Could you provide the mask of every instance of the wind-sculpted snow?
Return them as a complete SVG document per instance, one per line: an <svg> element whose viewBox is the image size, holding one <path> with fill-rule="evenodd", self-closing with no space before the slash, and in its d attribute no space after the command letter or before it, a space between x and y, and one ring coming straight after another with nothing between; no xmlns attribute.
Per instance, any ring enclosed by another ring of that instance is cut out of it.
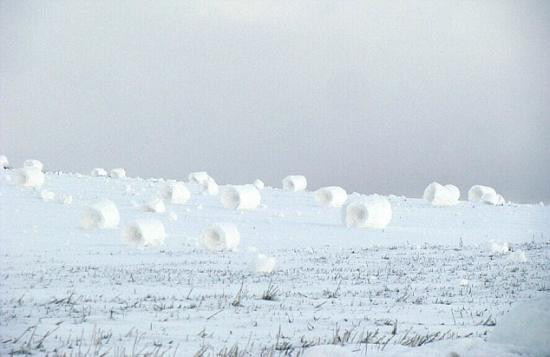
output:
<svg viewBox="0 0 550 357"><path fill-rule="evenodd" d="M188 184L191 196L185 204L175 204L166 199L166 213L143 212L141 204L161 192L168 182L162 179L116 178L46 173L42 190L73 199L71 205L41 199L40 191L17 185L12 170L2 170L0 180L0 356L15 353L93 355L125 355L140 354L253 356L300 355L313 346L311 353L337 352L346 355L390 356L397 354L420 356L460 354L513 356L515 350L529 351L529 346L510 346L489 338L515 305L550 294L550 209L540 205L507 204L496 206L464 201L450 207L434 207L424 200L389 196L393 219L383 230L348 228L342 222L342 208L319 206L313 192L290 192L266 187L261 191L262 205L250 212L224 208L218 196L202 195L198 184ZM121 217L117 229L81 230L80 222L84 209L103 197L115 203ZM208 251L199 243L202 232L220 222L231 222L240 233L237 249ZM163 228L137 229L142 221L157 220ZM134 227L129 241L137 241L139 249L123 240L127 227ZM145 242L153 231L164 238ZM517 341L537 341L537 337L518 336ZM350 201L365 197L352 192ZM523 327L516 334L534 333Z"/></svg>

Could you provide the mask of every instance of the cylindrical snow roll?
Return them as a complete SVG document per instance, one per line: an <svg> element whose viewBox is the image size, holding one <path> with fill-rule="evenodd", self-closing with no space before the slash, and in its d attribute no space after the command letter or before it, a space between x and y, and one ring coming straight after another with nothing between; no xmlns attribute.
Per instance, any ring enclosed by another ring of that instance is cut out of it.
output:
<svg viewBox="0 0 550 357"><path fill-rule="evenodd" d="M212 177L208 177L208 178L202 181L199 185L200 185L200 189L202 193L213 195L217 195L219 193L219 189L218 185Z"/></svg>
<svg viewBox="0 0 550 357"><path fill-rule="evenodd" d="M307 180L305 176L299 175L290 175L286 177L282 180L282 182L283 190L288 191L296 192L300 191L304 191L307 187Z"/></svg>
<svg viewBox="0 0 550 357"><path fill-rule="evenodd" d="M110 171L109 176L112 178L122 178L126 177L126 173L125 169L121 168L115 168Z"/></svg>
<svg viewBox="0 0 550 357"><path fill-rule="evenodd" d="M423 199L429 202L434 206L450 206L458 204L458 199L460 195L459 191L457 187L452 185L446 185L444 186L436 182L433 182L426 187L423 194Z"/></svg>
<svg viewBox="0 0 550 357"><path fill-rule="evenodd" d="M184 204L190 199L191 195L190 191L184 183L180 182L168 182L162 190L162 197L167 201L174 204Z"/></svg>
<svg viewBox="0 0 550 357"><path fill-rule="evenodd" d="M235 225L228 223L219 223L210 227L203 232L200 238L200 242L202 246L211 251L233 250L237 248L240 242L240 235Z"/></svg>
<svg viewBox="0 0 550 357"><path fill-rule="evenodd" d="M251 185L237 185L226 187L223 191L220 198L222 205L226 208L245 210L252 210L258 208L260 204L261 200L261 195L259 191L255 186Z"/></svg>
<svg viewBox="0 0 550 357"><path fill-rule="evenodd" d="M40 193L40 197L41 197L43 201L54 201L56 196L54 192L45 190L42 190Z"/></svg>
<svg viewBox="0 0 550 357"><path fill-rule="evenodd" d="M253 270L258 273L271 273L274 269L276 261L277 260L273 257L267 256L263 254L260 254L256 255L252 263L253 267Z"/></svg>
<svg viewBox="0 0 550 357"><path fill-rule="evenodd" d="M44 183L45 177L44 173L37 167L28 166L30 167L24 167L19 169L15 172L16 182L20 185L26 187L35 188L39 188Z"/></svg>
<svg viewBox="0 0 550 357"><path fill-rule="evenodd" d="M488 186L478 185L473 185L468 192L468 200L471 202L479 202L484 194L489 193L496 194L496 192L494 188Z"/></svg>
<svg viewBox="0 0 550 357"><path fill-rule="evenodd" d="M486 204L497 205L504 205L505 201L502 195L495 193L489 192L485 192L481 197L480 201L486 203Z"/></svg>
<svg viewBox="0 0 550 357"><path fill-rule="evenodd" d="M259 179L256 179L253 183L254 186L259 190L260 190L264 189L265 185L263 181Z"/></svg>
<svg viewBox="0 0 550 357"><path fill-rule="evenodd" d="M460 198L460 191L458 187L454 185L450 184L448 184L444 186L450 192L452 200L457 203L459 203L458 202Z"/></svg>
<svg viewBox="0 0 550 357"><path fill-rule="evenodd" d="M366 228L383 229L389 224L392 218L392 210L390 202L385 197L377 195L372 195L352 201L343 207L343 221L346 226L350 226L362 228Z"/></svg>
<svg viewBox="0 0 550 357"><path fill-rule="evenodd" d="M91 172L90 176L99 177L107 176L107 171L105 169L101 168L94 168Z"/></svg>
<svg viewBox="0 0 550 357"><path fill-rule="evenodd" d="M28 168L32 167L36 168L41 171L43 171L43 164L41 161L33 159L29 159L24 161L23 166L24 168Z"/></svg>
<svg viewBox="0 0 550 357"><path fill-rule="evenodd" d="M200 184L209 177L210 177L207 172L202 171L200 172L193 172L188 175L189 182Z"/></svg>
<svg viewBox="0 0 550 357"><path fill-rule="evenodd" d="M166 207L164 202L162 199L158 198L154 198L149 201L143 206L143 209L148 212L160 213L164 213L166 211Z"/></svg>
<svg viewBox="0 0 550 357"><path fill-rule="evenodd" d="M137 246L158 246L164 243L166 235L165 228L161 221L154 219L139 219L129 224L126 229L123 235L123 239L126 243Z"/></svg>
<svg viewBox="0 0 550 357"><path fill-rule="evenodd" d="M4 155L0 155L0 169L8 168L9 167L9 163L8 158Z"/></svg>
<svg viewBox="0 0 550 357"><path fill-rule="evenodd" d="M347 198L347 192L343 188L336 186L325 187L320 189L315 192L315 198L318 203L323 206L330 207L340 207L346 202Z"/></svg>
<svg viewBox="0 0 550 357"><path fill-rule="evenodd" d="M111 201L107 199L102 199L87 206L84 211L81 222L82 229L106 229L115 228L119 225L120 217L119 212L115 204Z"/></svg>

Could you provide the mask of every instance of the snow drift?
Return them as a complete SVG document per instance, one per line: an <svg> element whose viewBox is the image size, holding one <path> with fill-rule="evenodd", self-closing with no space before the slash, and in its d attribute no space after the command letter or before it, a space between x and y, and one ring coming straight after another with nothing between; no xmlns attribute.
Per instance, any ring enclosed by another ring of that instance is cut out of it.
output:
<svg viewBox="0 0 550 357"><path fill-rule="evenodd" d="M132 245L141 247L150 246L156 247L164 243L166 235L165 228L161 221L154 219L139 219L129 224L126 228L123 234L123 240L127 243Z"/></svg>
<svg viewBox="0 0 550 357"><path fill-rule="evenodd" d="M15 174L16 182L20 185L25 187L34 188L38 188L42 186L45 180L45 176L43 172L38 167L28 166L16 170Z"/></svg>
<svg viewBox="0 0 550 357"><path fill-rule="evenodd" d="M240 235L235 225L228 223L219 223L213 225L205 230L202 234L199 240L202 246L211 251L233 250L237 248L240 242Z"/></svg>
<svg viewBox="0 0 550 357"><path fill-rule="evenodd" d="M105 169L101 168L95 168L91 171L90 175L94 177L100 177L107 176L107 171Z"/></svg>
<svg viewBox="0 0 550 357"><path fill-rule="evenodd" d="M423 199L429 202L434 206L451 206L457 204L460 196L460 191L456 186L448 184L449 185L442 185L436 182L432 182L432 183L428 185L424 191L423 195Z"/></svg>
<svg viewBox="0 0 550 357"><path fill-rule="evenodd" d="M282 184L283 190L288 191L296 192L300 191L304 191L307 187L307 180L305 176L299 175L291 175L286 177L282 180Z"/></svg>
<svg viewBox="0 0 550 357"><path fill-rule="evenodd" d="M41 161L33 159L27 159L29 160L25 160L23 164L23 168L28 168L32 167L36 168L41 171L43 171L43 164Z"/></svg>
<svg viewBox="0 0 550 357"><path fill-rule="evenodd" d="M161 193L162 197L168 202L174 204L184 204L190 199L191 195L189 190L186 185L182 182L170 182L164 186Z"/></svg>
<svg viewBox="0 0 550 357"><path fill-rule="evenodd" d="M350 202L343 207L343 221L346 226L350 227L382 229L386 227L390 222L392 218L392 208L390 203L385 197L378 195L370 195Z"/></svg>
<svg viewBox="0 0 550 357"><path fill-rule="evenodd" d="M318 203L323 206L328 207L340 207L346 202L347 198L347 192L342 188L338 186L331 186L325 187L320 189L315 192L315 198Z"/></svg>
<svg viewBox="0 0 550 357"><path fill-rule="evenodd" d="M108 229L115 228L119 225L120 217L119 212L115 204L111 201L107 199L102 199L85 207L81 222L81 227L85 229Z"/></svg>
<svg viewBox="0 0 550 357"><path fill-rule="evenodd" d="M516 304L513 308L498 321L494 329L488 339L488 341L497 343L522 347L527 351L529 356L550 356L550 315L550 298L547 294L545 297L526 301Z"/></svg>
<svg viewBox="0 0 550 357"><path fill-rule="evenodd" d="M122 168L115 168L110 171L109 176L112 178L122 178L126 177L126 171Z"/></svg>
<svg viewBox="0 0 550 357"><path fill-rule="evenodd" d="M227 208L245 210L251 210L256 209L260 205L261 199L261 195L258 189L253 185L236 185L234 186L229 186L224 189L220 197L221 202L224 207Z"/></svg>
<svg viewBox="0 0 550 357"><path fill-rule="evenodd" d="M253 264L253 270L258 273L271 273L274 269L276 261L274 257L267 256L263 254L258 254L254 257Z"/></svg>

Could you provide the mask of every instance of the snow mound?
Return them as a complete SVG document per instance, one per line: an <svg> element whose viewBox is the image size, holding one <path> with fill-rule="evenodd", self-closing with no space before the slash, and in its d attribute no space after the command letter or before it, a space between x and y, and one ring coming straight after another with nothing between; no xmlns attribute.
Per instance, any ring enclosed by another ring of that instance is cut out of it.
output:
<svg viewBox="0 0 550 357"><path fill-rule="evenodd" d="M166 234L164 226L161 221L154 219L139 219L129 224L126 228L123 235L123 240L128 244L140 247L152 246L153 247L159 246L163 244L165 240Z"/></svg>
<svg viewBox="0 0 550 357"><path fill-rule="evenodd" d="M148 212L160 213L164 213L166 211L166 207L164 201L160 198L154 198L149 201L143 206L143 209Z"/></svg>
<svg viewBox="0 0 550 357"><path fill-rule="evenodd" d="M523 347L529 356L550 356L550 294L538 299L525 301L517 304L498 321L488 340L490 342L498 343L506 345L513 345Z"/></svg>
<svg viewBox="0 0 550 357"><path fill-rule="evenodd" d="M265 185L263 181L259 179L256 179L253 183L254 186L259 190L260 190L264 189Z"/></svg>
<svg viewBox="0 0 550 357"><path fill-rule="evenodd" d="M254 257L253 264L253 270L258 273L271 273L274 269L276 263L276 259L273 257L267 256L263 254L258 254Z"/></svg>
<svg viewBox="0 0 550 357"><path fill-rule="evenodd" d="M9 167L9 163L8 158L4 155L0 155L0 168L4 169Z"/></svg>
<svg viewBox="0 0 550 357"><path fill-rule="evenodd" d="M112 178L125 178L126 176L126 171L122 168L115 168L110 171L109 176Z"/></svg>
<svg viewBox="0 0 550 357"><path fill-rule="evenodd" d="M342 188L338 186L331 186L327 187L323 187L315 192L315 198L318 203L323 206L328 207L334 207L338 208L342 206L346 201L348 196L346 191Z"/></svg>
<svg viewBox="0 0 550 357"><path fill-rule="evenodd" d="M184 204L190 199L191 195L189 190L186 185L182 182L171 182L163 187L161 194L164 199L168 202L174 204Z"/></svg>
<svg viewBox="0 0 550 357"><path fill-rule="evenodd" d="M302 191L306 190L307 186L307 180L305 176L299 175L289 175L282 180L282 184L283 190L288 191L295 192Z"/></svg>
<svg viewBox="0 0 550 357"><path fill-rule="evenodd" d="M244 210L252 210L258 208L261 202L261 195L258 189L253 185L237 185L235 186L229 186L224 189L220 197L222 205L226 208Z"/></svg>
<svg viewBox="0 0 550 357"><path fill-rule="evenodd" d="M199 240L200 244L207 249L213 252L227 250L233 250L237 248L240 242L240 235L235 225L228 223L219 223L213 225L205 230L202 234Z"/></svg>
<svg viewBox="0 0 550 357"><path fill-rule="evenodd" d="M43 171L43 164L41 161L33 159L26 159L23 164L23 168L36 168L41 171Z"/></svg>
<svg viewBox="0 0 550 357"><path fill-rule="evenodd" d="M94 177L100 177L107 176L107 171L105 169L101 168L95 168L91 171L90 175Z"/></svg>
<svg viewBox="0 0 550 357"><path fill-rule="evenodd" d="M108 229L115 228L119 225L120 217L119 212L115 204L111 201L107 199L102 199L87 206L84 210L81 221L81 227L85 229Z"/></svg>
<svg viewBox="0 0 550 357"><path fill-rule="evenodd" d="M18 169L15 173L16 178L16 182L20 185L24 187L37 188L41 187L44 182L45 178L44 173L37 167L29 166Z"/></svg>
<svg viewBox="0 0 550 357"><path fill-rule="evenodd" d="M390 222L392 218L392 208L390 202L384 197L376 194L357 199L348 203L348 204L343 207L343 221L346 226L350 227L382 229L386 227Z"/></svg>
<svg viewBox="0 0 550 357"><path fill-rule="evenodd" d="M432 183L428 185L424 191L423 195L423 199L429 202L434 206L452 206L457 204L460 197L460 191L456 186L448 184L449 185L442 185L436 182L432 182Z"/></svg>

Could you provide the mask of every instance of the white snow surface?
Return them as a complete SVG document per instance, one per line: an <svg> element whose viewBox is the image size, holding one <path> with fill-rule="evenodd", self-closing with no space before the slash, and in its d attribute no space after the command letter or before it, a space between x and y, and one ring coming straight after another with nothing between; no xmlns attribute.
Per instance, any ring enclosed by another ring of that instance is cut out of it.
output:
<svg viewBox="0 0 550 357"><path fill-rule="evenodd" d="M84 175L46 173L42 189L73 199L71 205L42 200L38 192L16 185L9 170L0 170L0 355L29 352L37 355L68 354L89 350L130 355L133 349L148 354L193 355L201 350L206 357L229 351L236 346L248 356L288 355L295 356L308 352L310 356L323 356L323 350L354 356L377 356L450 356L452 352L462 356L539 356L546 346L538 333L546 331L547 319L535 325L506 314L517 305L548 297L550 290L550 206L523 204L488 205L481 202L462 202L443 209L429 206L422 199L388 196L392 211L392 221L382 230L347 228L342 222L342 210L319 207L313 192L289 192L268 187L262 189L262 205L254 211L241 211L224 208L217 196L201 195L199 185L189 185L191 196L187 205L170 205L170 214L155 214L141 210L139 204L161 191L168 181L159 179L93 177ZM115 203L120 214L119 228L106 230L81 230L78 224L85 207L105 197ZM162 223L165 234L164 244L137 249L121 240L129 223L153 217ZM219 222L232 222L240 233L239 250L212 253L200 246L201 232ZM257 252L276 259L277 265L271 274L252 272L249 264ZM490 241L509 243L513 250L494 254L490 248ZM269 286L276 288L273 299L263 299ZM365 197L353 192L349 200Z"/></svg>

